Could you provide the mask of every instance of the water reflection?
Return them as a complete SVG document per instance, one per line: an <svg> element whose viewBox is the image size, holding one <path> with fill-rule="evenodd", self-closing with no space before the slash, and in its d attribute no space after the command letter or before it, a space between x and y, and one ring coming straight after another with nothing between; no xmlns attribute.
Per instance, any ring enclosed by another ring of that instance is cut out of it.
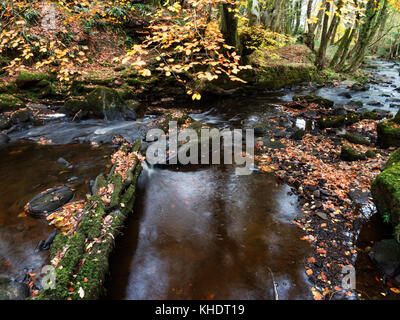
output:
<svg viewBox="0 0 400 320"><path fill-rule="evenodd" d="M135 216L130 223L128 229L117 245L116 253L111 262L112 269L109 290L109 298L146 299L273 299L273 286L268 267L273 271L281 299L309 298L309 284L305 278L303 262L310 250L307 244L299 240L301 232L289 222L298 214L296 197L288 195L289 188L285 186L277 186L274 179L265 175L236 176L232 167L209 166L211 167L185 172L155 169L150 180L145 172L140 181L141 189L135 209Z"/></svg>

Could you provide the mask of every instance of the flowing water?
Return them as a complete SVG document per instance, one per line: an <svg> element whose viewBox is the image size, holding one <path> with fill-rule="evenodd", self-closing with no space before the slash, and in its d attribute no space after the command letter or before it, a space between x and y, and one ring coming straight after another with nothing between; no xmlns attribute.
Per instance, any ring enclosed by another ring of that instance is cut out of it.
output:
<svg viewBox="0 0 400 320"><path fill-rule="evenodd" d="M145 168L139 180L139 188L134 211L117 243L111 262L111 275L107 284L108 299L274 299L273 287L275 282L280 299L311 299L311 288L304 271L304 260L312 254L308 243L299 239L304 234L289 221L301 213L297 203L297 198L286 185L278 185L272 175L255 172L248 176L235 176L234 166L187 166L179 168ZM12 143L0 150L0 272L21 280L25 271L40 267L47 260L47 252L35 253L34 249L39 240L44 239L53 231L44 220L19 215L25 205L32 197L45 189L67 183L75 175L74 185L77 190L75 199L83 198L88 189L88 181L106 169L112 149L101 143L110 143L114 134L121 134L132 141L145 135L148 116L135 122L89 120L76 123L54 120L45 125L10 134ZM365 108L395 111L400 94L395 90L400 81L397 65L391 62L371 61L374 66L371 70L377 82L367 91L353 92L344 84L338 87L323 87L299 88L249 97L237 97L214 102L202 107L202 112L191 115L197 120L216 128L248 128L279 114L277 103L290 100L294 94L313 93L332 99L337 105L346 104L351 100L363 100ZM288 126L306 127L304 119L298 119ZM61 156L74 166L68 168L56 160ZM44 137L51 145L41 146L37 142ZM351 97L344 97L344 93L349 93Z"/></svg>
<svg viewBox="0 0 400 320"><path fill-rule="evenodd" d="M48 237L54 230L48 225L44 219L35 218L21 214L24 205L36 195L44 190L67 183L69 179L76 190L75 199L83 199L85 194L89 191L87 186L90 179L94 178L100 172L104 171L105 166L109 164L111 148L105 146L101 148L93 148L89 145L83 144L73 144L54 146L44 146L29 142L16 142L0 149L0 274L4 274L19 280L23 279L25 271L36 270L42 266L47 259L48 253L44 252L38 253L34 251L39 241ZM74 167L69 168L63 164L56 162L61 156Z"/></svg>

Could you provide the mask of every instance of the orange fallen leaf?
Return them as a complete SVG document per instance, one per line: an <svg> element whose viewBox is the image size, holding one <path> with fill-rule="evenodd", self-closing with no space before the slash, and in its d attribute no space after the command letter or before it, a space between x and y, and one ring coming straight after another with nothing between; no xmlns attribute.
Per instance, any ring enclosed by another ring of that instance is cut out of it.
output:
<svg viewBox="0 0 400 320"><path fill-rule="evenodd" d="M391 290L391 291L397 294L400 294L400 290L396 288L393 287L389 289Z"/></svg>
<svg viewBox="0 0 400 320"><path fill-rule="evenodd" d="M313 272L309 267L306 271L306 274L309 275L309 276L313 274Z"/></svg>
<svg viewBox="0 0 400 320"><path fill-rule="evenodd" d="M310 263L315 263L316 261L317 260L313 257L311 257L307 259L307 262Z"/></svg>

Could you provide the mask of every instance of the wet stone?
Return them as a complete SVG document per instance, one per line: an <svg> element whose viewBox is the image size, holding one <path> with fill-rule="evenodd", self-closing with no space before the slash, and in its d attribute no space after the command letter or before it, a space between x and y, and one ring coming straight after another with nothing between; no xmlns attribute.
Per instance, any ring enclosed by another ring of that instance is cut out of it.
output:
<svg viewBox="0 0 400 320"><path fill-rule="evenodd" d="M27 286L25 284L19 283L10 279L6 276L2 275L0 275L0 300L23 300L29 296L29 290Z"/></svg>
<svg viewBox="0 0 400 320"><path fill-rule="evenodd" d="M0 146L2 146L8 143L10 139L7 134L3 133L0 133Z"/></svg>
<svg viewBox="0 0 400 320"><path fill-rule="evenodd" d="M28 204L28 211L33 215L41 215L49 213L59 208L71 200L74 194L74 192L68 187L58 187L56 188L50 189L34 197Z"/></svg>
<svg viewBox="0 0 400 320"><path fill-rule="evenodd" d="M369 256L372 261L387 277L391 278L395 276L400 273L400 244L394 239L386 239L378 242L373 246L369 254Z"/></svg>

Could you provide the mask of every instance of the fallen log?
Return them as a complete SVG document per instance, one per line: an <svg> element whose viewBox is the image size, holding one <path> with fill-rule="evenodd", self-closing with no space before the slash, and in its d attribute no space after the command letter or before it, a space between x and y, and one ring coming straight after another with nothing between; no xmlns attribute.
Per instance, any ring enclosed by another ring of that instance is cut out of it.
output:
<svg viewBox="0 0 400 320"><path fill-rule="evenodd" d="M103 285L109 269L109 257L114 247L114 242L128 215L132 212L135 199L136 183L142 169L141 162L142 158L139 153L140 141L137 141L133 146L126 142L122 143L121 147L113 156L113 167L106 179L103 174L98 176L92 190L92 195L88 198L85 211L71 232L58 234L51 245L50 252L51 265L55 268L55 286L50 285L40 291L34 299L76 300L85 299L99 299L104 293Z"/></svg>

